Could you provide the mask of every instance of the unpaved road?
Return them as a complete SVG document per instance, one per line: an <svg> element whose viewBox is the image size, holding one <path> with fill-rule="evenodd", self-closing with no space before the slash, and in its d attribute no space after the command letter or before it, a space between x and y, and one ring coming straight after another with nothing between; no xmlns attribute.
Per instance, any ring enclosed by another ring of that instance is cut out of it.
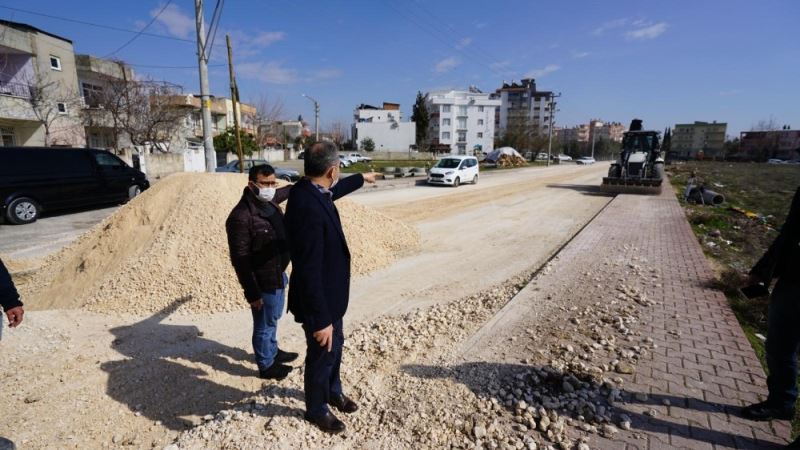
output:
<svg viewBox="0 0 800 450"><path fill-rule="evenodd" d="M78 311L43 311L29 313L22 328L6 333L0 351L0 432L23 448L94 448L127 444L137 448L159 447L170 443L178 432L202 418L245 398L263 386L255 376L250 354L250 319L248 311L200 316L139 317L102 315ZM478 184L457 189L422 187L375 192L351 198L417 225L423 237L423 250L380 271L354 281L347 327L385 315L404 312L420 306L448 302L502 282L519 272L542 263L611 199L593 191L606 169L604 164L591 167L568 166L512 171L487 177ZM279 331L283 348L302 351L302 331L286 316ZM302 397L302 392L291 391L284 394Z"/></svg>

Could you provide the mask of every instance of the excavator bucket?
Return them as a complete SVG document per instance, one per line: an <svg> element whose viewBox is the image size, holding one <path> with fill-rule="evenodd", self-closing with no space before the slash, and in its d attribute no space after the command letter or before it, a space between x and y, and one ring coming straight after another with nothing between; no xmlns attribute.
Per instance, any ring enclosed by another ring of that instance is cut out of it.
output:
<svg viewBox="0 0 800 450"><path fill-rule="evenodd" d="M610 193L629 194L659 195L662 191L662 179L627 179L612 177L604 177L601 187L601 191Z"/></svg>

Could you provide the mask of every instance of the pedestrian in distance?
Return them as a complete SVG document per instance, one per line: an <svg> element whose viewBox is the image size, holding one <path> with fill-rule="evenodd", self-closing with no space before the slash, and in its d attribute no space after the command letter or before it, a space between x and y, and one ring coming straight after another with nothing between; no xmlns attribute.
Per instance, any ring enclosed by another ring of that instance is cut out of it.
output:
<svg viewBox="0 0 800 450"><path fill-rule="evenodd" d="M286 270L290 261L289 247L283 213L278 205L287 199L292 186L277 188L278 184L273 166L264 164L252 167L249 172L247 185L238 204L232 210L226 221L226 229L231 262L246 299L250 304L253 320L252 343L260 377L267 379L284 379L293 368L286 364L296 359L299 354L280 350L277 340L277 324L282 315L287 281Z"/></svg>
<svg viewBox="0 0 800 450"><path fill-rule="evenodd" d="M767 289L773 279L778 279L770 297L766 346L766 357L769 373L767 380L769 394L767 400L746 407L741 411L744 417L754 420L770 420L774 419L791 420L795 414L795 406L798 395L797 378L798 374L797 355L800 348L800 281L800 187L795 194L786 220L777 237L763 256L751 270L748 285L741 290L750 297L768 293ZM795 440L788 448L800 448L800 440Z"/></svg>
<svg viewBox="0 0 800 450"><path fill-rule="evenodd" d="M304 384L306 410L305 418L326 432L337 433L345 430L345 424L330 412L329 405L344 413L355 413L358 408L358 404L344 394L340 374L344 341L343 318L348 307L351 270L351 258L339 215L334 201L362 187L365 182L374 183L377 175L373 173L357 174L340 179L339 157L336 146L329 142L317 142L304 155L305 178L297 182L290 194L286 211L286 223L291 247L292 267L288 304L289 310L304 329L307 347L305 363Z"/></svg>
<svg viewBox="0 0 800 450"><path fill-rule="evenodd" d="M17 291L9 272L0 259L0 306L5 313L9 327L13 328L17 326L22 322L24 314L23 304ZM0 338L2 338L3 321L0 317Z"/></svg>

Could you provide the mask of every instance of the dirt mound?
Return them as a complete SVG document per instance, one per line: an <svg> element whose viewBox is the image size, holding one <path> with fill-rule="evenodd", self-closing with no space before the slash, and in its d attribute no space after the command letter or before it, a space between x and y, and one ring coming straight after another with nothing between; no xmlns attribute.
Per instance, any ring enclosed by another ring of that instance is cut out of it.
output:
<svg viewBox="0 0 800 450"><path fill-rule="evenodd" d="M0 260L2 260L3 264L11 274L28 271L36 267L37 263L35 260L23 259L13 259L0 255Z"/></svg>
<svg viewBox="0 0 800 450"><path fill-rule="evenodd" d="M229 261L224 222L231 209L239 200L246 178L238 174L175 174L161 181L89 231L74 243L46 260L41 268L21 287L27 305L35 309L85 308L99 312L150 313L161 310L178 298L192 298L181 306L179 312L217 312L241 309L247 306ZM346 200L337 202L353 257L353 272L360 275L388 265L401 253L415 250L419 245L419 237L416 231L400 222Z"/></svg>

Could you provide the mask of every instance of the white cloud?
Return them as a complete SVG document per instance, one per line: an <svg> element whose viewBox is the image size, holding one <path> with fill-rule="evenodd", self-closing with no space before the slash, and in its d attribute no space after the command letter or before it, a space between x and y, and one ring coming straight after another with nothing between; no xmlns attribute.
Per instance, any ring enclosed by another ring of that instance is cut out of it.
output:
<svg viewBox="0 0 800 450"><path fill-rule="evenodd" d="M241 30L220 30L217 37L227 34L231 35L234 56L238 58L244 57L244 58L257 55L265 48L277 42L287 39L287 34L282 31L267 31L249 32ZM221 59L225 59L224 50L217 55Z"/></svg>
<svg viewBox="0 0 800 450"><path fill-rule="evenodd" d="M488 25L488 24L481 22L477 23L476 22L475 27L478 29L482 29L487 27Z"/></svg>
<svg viewBox="0 0 800 450"><path fill-rule="evenodd" d="M187 39L194 35L196 31L196 25L193 17L183 12L180 7L174 4L169 4L157 17L156 22L164 26L171 35ZM150 16L155 18L162 7L158 7L150 11Z"/></svg>
<svg viewBox="0 0 800 450"><path fill-rule="evenodd" d="M554 64L548 64L543 68L539 69L535 69L529 72L524 76L527 78L540 78L559 70L560 70L561 66Z"/></svg>
<svg viewBox="0 0 800 450"><path fill-rule="evenodd" d="M305 81L312 82L333 79L342 76L342 70L335 68L324 68L312 72L309 77Z"/></svg>
<svg viewBox="0 0 800 450"><path fill-rule="evenodd" d="M490 64L490 68L494 70L499 70L508 68L510 66L511 62L507 60L502 61L494 62Z"/></svg>
<svg viewBox="0 0 800 450"><path fill-rule="evenodd" d="M572 57L575 59L579 59L584 58L590 55L590 53L588 52L583 52L573 51L572 53Z"/></svg>
<svg viewBox="0 0 800 450"><path fill-rule="evenodd" d="M456 48L460 50L467 47L468 46L473 42L473 39L469 37L465 37L460 40L456 46Z"/></svg>
<svg viewBox="0 0 800 450"><path fill-rule="evenodd" d="M266 47L270 45L275 42L281 41L286 39L286 33L281 31L273 31L269 32L265 31L261 31L256 34L253 38L249 40L250 44L257 47L262 48Z"/></svg>
<svg viewBox="0 0 800 450"><path fill-rule="evenodd" d="M462 63L458 58L454 57L448 57L438 62L433 69L435 73L442 74L448 72L456 67Z"/></svg>
<svg viewBox="0 0 800 450"><path fill-rule="evenodd" d="M290 84L299 81L298 71L294 69L284 67L282 62L271 61L269 62L255 62L238 64L236 68L238 74L244 78L255 79L266 83L277 84Z"/></svg>
<svg viewBox="0 0 800 450"><path fill-rule="evenodd" d="M608 31L625 26L629 23L630 19L626 18L621 18L606 22L601 25L591 32L594 35L599 36L604 34Z"/></svg>
<svg viewBox="0 0 800 450"><path fill-rule="evenodd" d="M661 35L667 30L668 24L665 22L660 22L655 24L649 25L626 32L625 37L631 40L646 40L653 39ZM641 25L645 25L643 22Z"/></svg>

